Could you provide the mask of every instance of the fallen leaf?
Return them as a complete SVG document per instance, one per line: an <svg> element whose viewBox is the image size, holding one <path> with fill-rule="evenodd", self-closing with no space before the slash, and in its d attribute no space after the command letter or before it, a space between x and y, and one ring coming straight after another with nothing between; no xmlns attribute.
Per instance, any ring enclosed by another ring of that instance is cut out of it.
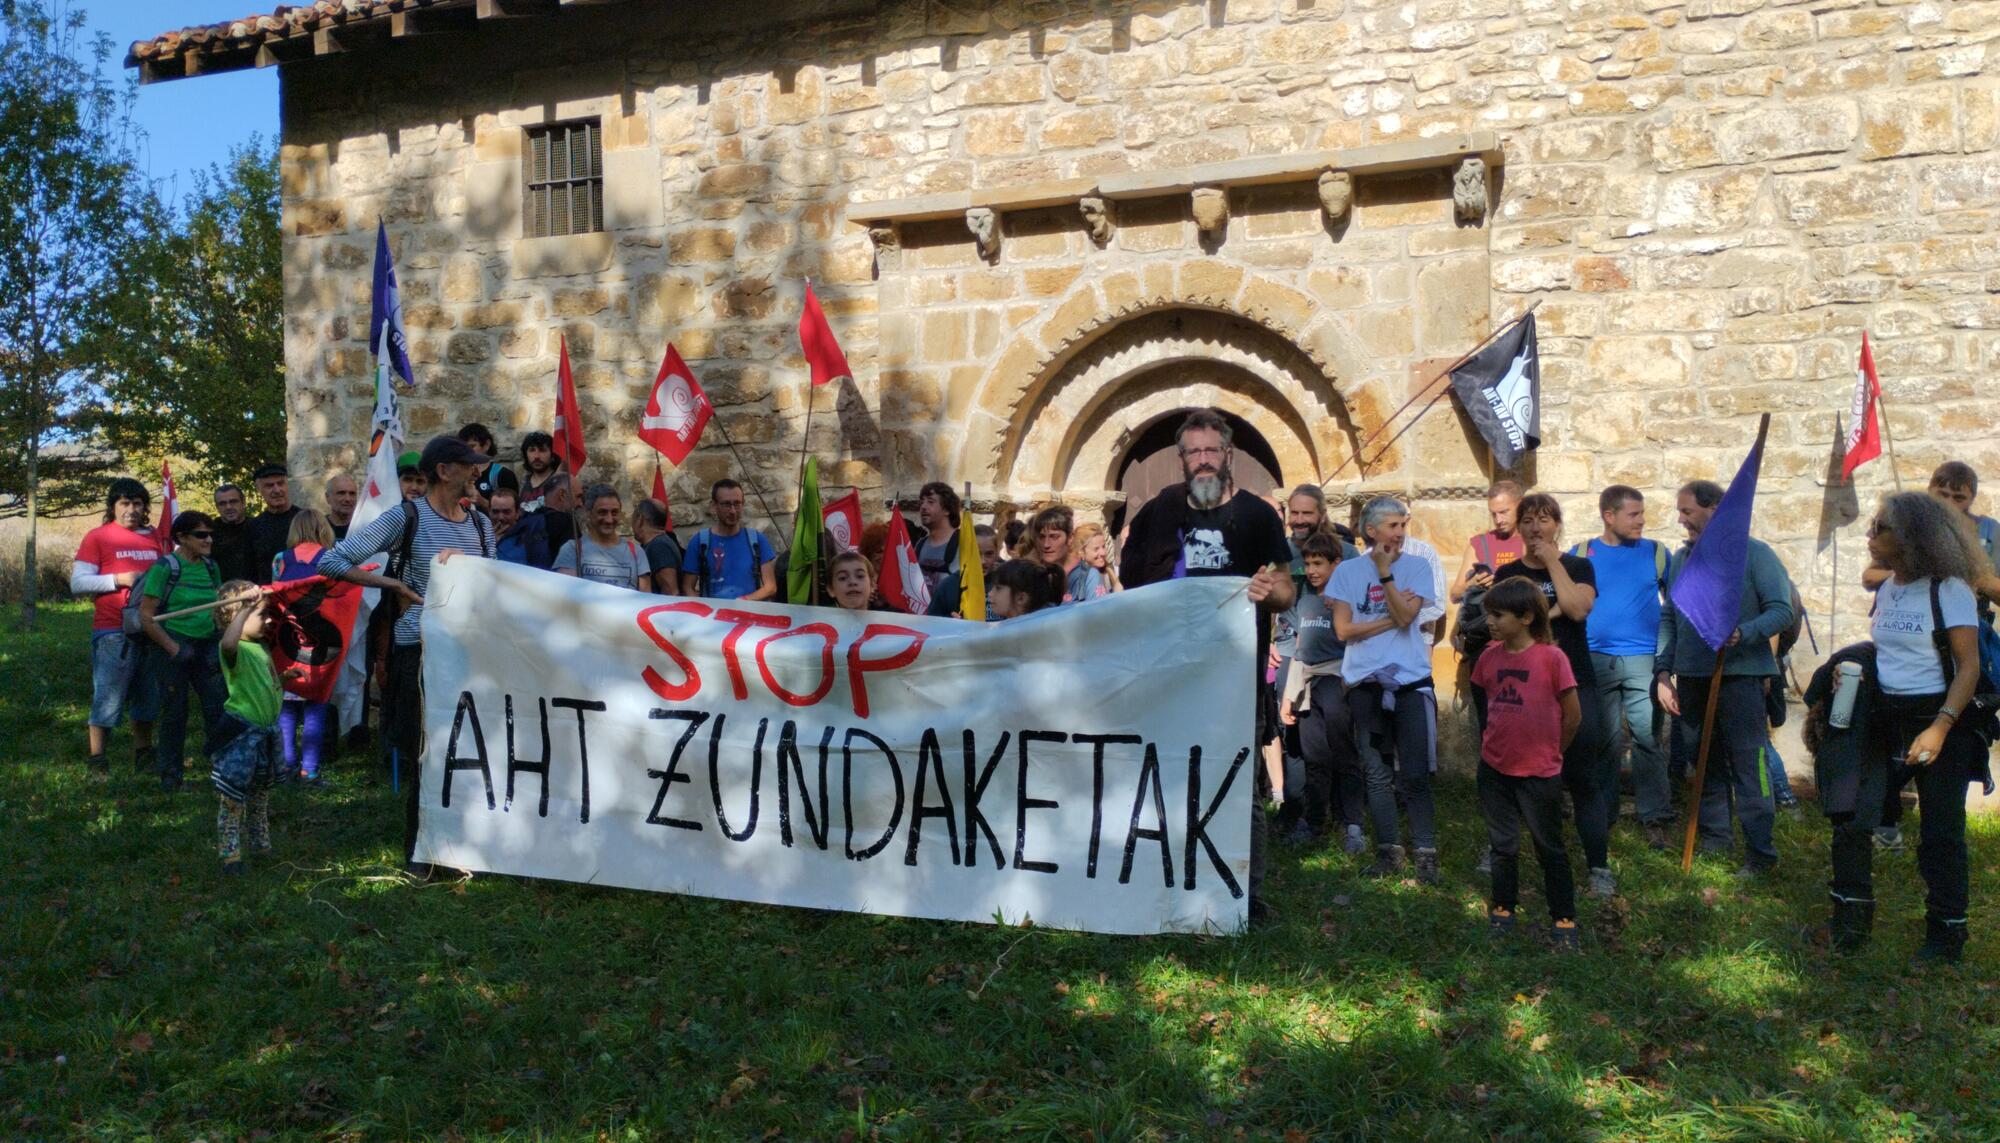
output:
<svg viewBox="0 0 2000 1143"><path fill-rule="evenodd" d="M1713 887L1703 887L1700 896L1701 900L1704 905L1712 908L1718 906L1720 895L1719 890Z"/></svg>
<svg viewBox="0 0 2000 1143"><path fill-rule="evenodd" d="M155 1047L153 1037L145 1031L134 1032L127 1040L126 1045L128 1050L137 1053L148 1053Z"/></svg>
<svg viewBox="0 0 2000 1143"><path fill-rule="evenodd" d="M1530 1040L1529 1044L1530 1050L1538 1053L1544 1051L1548 1046L1550 1039L1549 1034L1543 1033L1537 1035Z"/></svg>

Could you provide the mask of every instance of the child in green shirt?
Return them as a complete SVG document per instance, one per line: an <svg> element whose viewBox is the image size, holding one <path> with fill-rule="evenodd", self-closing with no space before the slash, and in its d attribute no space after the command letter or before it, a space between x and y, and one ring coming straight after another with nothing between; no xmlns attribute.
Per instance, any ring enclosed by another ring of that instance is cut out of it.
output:
<svg viewBox="0 0 2000 1143"><path fill-rule="evenodd" d="M264 595L253 583L239 580L225 584L217 594L226 601L216 612L216 622L222 629L220 656L228 693L223 717L212 736L211 777L219 796L218 818L219 851L225 875L241 874L242 866L242 836L247 818L251 848L263 855L271 850L268 817L269 790L274 781L278 742L276 729L282 696L280 675L263 645L267 617Z"/></svg>

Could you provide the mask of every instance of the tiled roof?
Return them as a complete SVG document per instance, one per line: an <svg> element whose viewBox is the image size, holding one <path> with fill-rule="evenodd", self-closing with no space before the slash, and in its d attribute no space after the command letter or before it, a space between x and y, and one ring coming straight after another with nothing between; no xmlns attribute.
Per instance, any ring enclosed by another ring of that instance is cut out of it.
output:
<svg viewBox="0 0 2000 1143"><path fill-rule="evenodd" d="M165 32L151 39L133 42L127 54L125 66L140 68L143 82L249 66L263 66L282 61L275 53L258 51L286 41L295 41L303 54L313 54L313 34L328 30L383 21L396 14L436 8L469 8L472 0L319 0L309 5L281 5L269 14L248 16L235 20Z"/></svg>

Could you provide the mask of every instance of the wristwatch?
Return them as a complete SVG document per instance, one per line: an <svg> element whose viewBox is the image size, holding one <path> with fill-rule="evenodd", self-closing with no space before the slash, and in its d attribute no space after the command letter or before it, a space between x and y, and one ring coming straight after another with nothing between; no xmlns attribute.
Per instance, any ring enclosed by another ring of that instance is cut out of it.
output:
<svg viewBox="0 0 2000 1143"><path fill-rule="evenodd" d="M1379 578L1379 582L1383 584L1389 584L1394 582L1394 577L1393 572L1389 574L1381 575Z"/></svg>

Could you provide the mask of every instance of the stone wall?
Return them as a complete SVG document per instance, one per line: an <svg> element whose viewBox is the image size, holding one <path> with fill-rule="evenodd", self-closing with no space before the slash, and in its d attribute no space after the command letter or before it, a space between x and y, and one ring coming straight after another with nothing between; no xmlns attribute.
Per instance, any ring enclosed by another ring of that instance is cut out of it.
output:
<svg viewBox="0 0 2000 1143"><path fill-rule="evenodd" d="M1832 578L1814 540L1835 410L1845 407L1862 330L1871 331L1904 478L1958 455L2000 481L2000 385L2000 2L1838 0L1212 0L1175 4L887 0L788 27L753 29L644 4L586 8L284 65L284 166L293 460L303 474L354 464L368 409L367 270L378 213L394 239L420 375L407 417L418 435L483 418L509 443L548 418L560 335L575 358L594 458L636 488L652 470L632 431L665 342L673 338L709 390L777 513L787 504L806 395L793 332L801 278L812 276L857 370L853 384L820 393L812 440L833 484L905 491L933 475L974 482L993 500L1102 488L1118 440L1175 401L1147 368L1210 356L1193 393L1266 416L1287 478L1328 472L1403 399L1422 367L1539 299L1546 440L1529 476L1570 503L1574 531L1587 527L1598 486L1620 480L1651 491L1655 528L1667 528L1675 484L1731 474L1764 410L1775 414L1759 520L1823 615ZM1200 240L1184 200L1163 197L1123 208L1115 240L1099 248L1067 208L1008 213L998 262L981 260L961 222L911 223L882 269L850 203L1441 136L1496 131L1505 156L1484 225L1455 223L1443 172L1361 180L1352 221L1326 225L1308 183L1232 192L1230 228L1218 243ZM587 239L520 240L519 128L587 113L605 122L609 233ZM1454 414L1441 407L1360 488L1481 482L1486 461ZM685 522L710 478L738 467L714 435L674 484ZM1478 510L1453 501L1419 507L1433 535L1463 534ZM1885 461L1863 470L1864 501L1889 485Z"/></svg>

